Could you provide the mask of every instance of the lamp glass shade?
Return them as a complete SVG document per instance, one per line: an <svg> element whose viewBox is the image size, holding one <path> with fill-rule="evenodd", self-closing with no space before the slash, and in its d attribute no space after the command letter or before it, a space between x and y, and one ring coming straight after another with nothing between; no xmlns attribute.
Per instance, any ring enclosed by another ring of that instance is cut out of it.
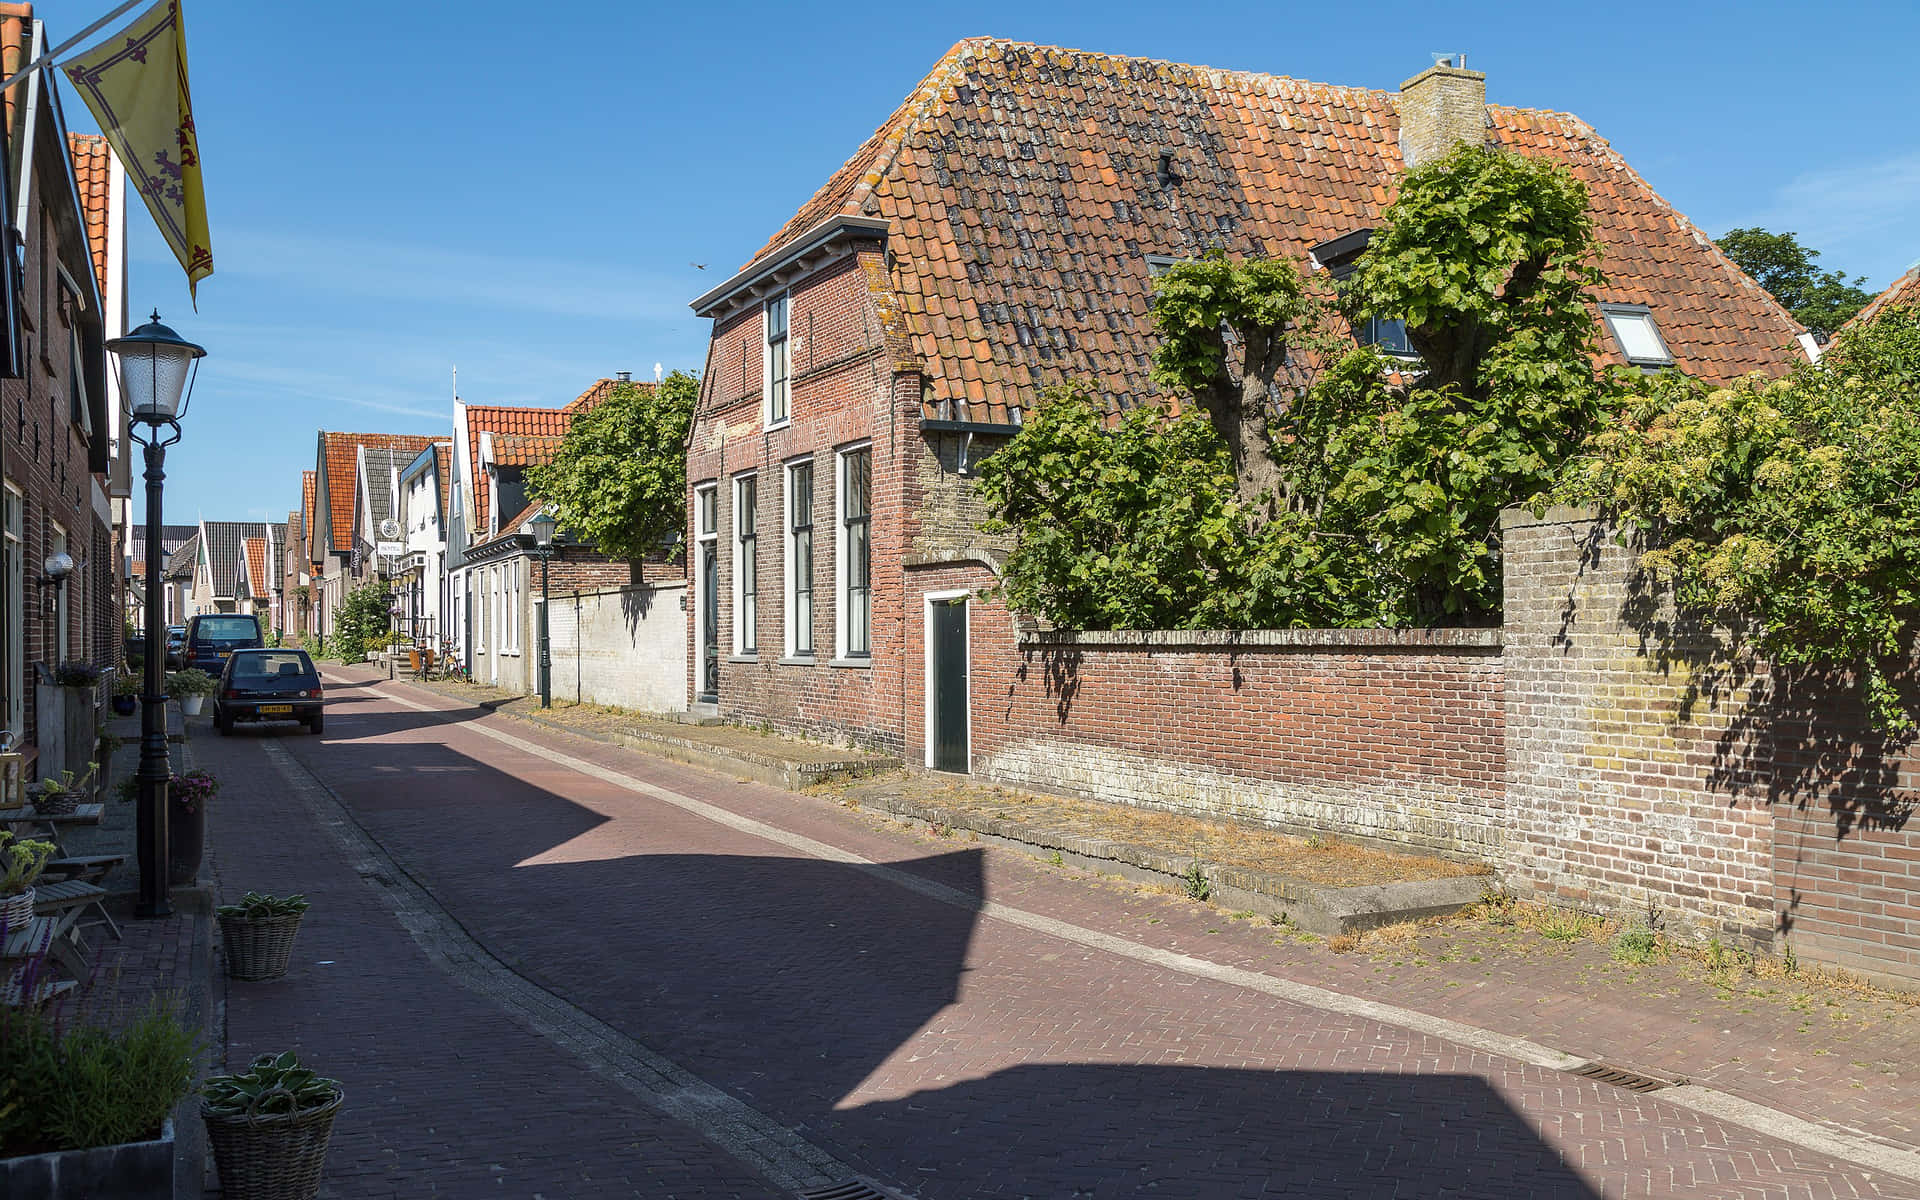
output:
<svg viewBox="0 0 1920 1200"><path fill-rule="evenodd" d="M120 380L134 420L156 425L174 421L178 416L194 362L206 353L202 347L186 341L159 320L155 319L120 338L109 340L105 346L118 360Z"/></svg>
<svg viewBox="0 0 1920 1200"><path fill-rule="evenodd" d="M535 546L545 549L552 545L557 523L552 516L543 512L530 520Z"/></svg>

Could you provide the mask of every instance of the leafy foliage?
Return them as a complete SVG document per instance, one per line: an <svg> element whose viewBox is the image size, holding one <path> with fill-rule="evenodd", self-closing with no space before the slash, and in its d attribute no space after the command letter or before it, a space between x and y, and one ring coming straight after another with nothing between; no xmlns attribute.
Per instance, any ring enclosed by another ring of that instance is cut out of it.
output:
<svg viewBox="0 0 1920 1200"><path fill-rule="evenodd" d="M368 648L384 645L389 632L393 597L388 585L379 579L370 579L347 595L335 613L333 639L344 661L361 661Z"/></svg>
<svg viewBox="0 0 1920 1200"><path fill-rule="evenodd" d="M118 1027L66 1024L58 1013L41 1006L0 1009L0 1155L112 1145L156 1136L166 1115L191 1089L197 1038L171 1002L157 998Z"/></svg>
<svg viewBox="0 0 1920 1200"><path fill-rule="evenodd" d="M553 462L527 470L529 494L551 506L558 526L613 558L636 562L658 550L684 528L685 516L685 450L699 389L696 376L676 370L654 388L628 383L616 385L605 401L574 419Z"/></svg>
<svg viewBox="0 0 1920 1200"><path fill-rule="evenodd" d="M169 697L178 700L190 696L211 694L216 688L217 682L211 674L196 668L188 668L168 674L165 681L165 691Z"/></svg>
<svg viewBox="0 0 1920 1200"><path fill-rule="evenodd" d="M1074 628L1217 628L1279 623L1291 614L1308 621L1323 620L1338 592L1306 585L1321 582L1309 571L1276 571L1271 548L1305 540L1281 536L1305 526L1298 514L1282 512L1261 536L1235 492L1229 453L1204 416L1136 408L1111 426L1085 395L1070 388L1049 389L1019 436L980 466L981 486L997 516L987 527L990 532L1020 531L1018 546L1007 562L1000 587L1012 605Z"/></svg>
<svg viewBox="0 0 1920 1200"><path fill-rule="evenodd" d="M1920 309L1896 309L1840 336L1820 361L1775 381L1755 376L1723 389L1667 375L1591 438L1588 457L1568 476L1564 498L1596 505L1651 544L1641 564L1673 588L1679 605L1716 620L1755 625L1755 649L1787 666L1835 663L1851 667L1870 715L1881 731L1909 736L1919 728L1920 710L1894 686L1913 652L1920 611Z"/></svg>
<svg viewBox="0 0 1920 1200"><path fill-rule="evenodd" d="M202 1086L203 1108L210 1115L224 1117L279 1114L288 1115L321 1107L334 1101L341 1094L338 1080L321 1076L299 1063L294 1053L290 1051L276 1055L262 1055L251 1061L247 1072L210 1076Z"/></svg>
<svg viewBox="0 0 1920 1200"><path fill-rule="evenodd" d="M239 920L262 920L304 913L310 905L303 894L278 897L249 890L238 902L217 906L216 915Z"/></svg>
<svg viewBox="0 0 1920 1200"><path fill-rule="evenodd" d="M56 850L54 843L41 840L19 838L9 830L0 830L0 897L20 894L33 885Z"/></svg>
<svg viewBox="0 0 1920 1200"><path fill-rule="evenodd" d="M1163 334L1155 381L1206 410L1215 438L1191 419L1128 413L1108 434L1088 403L1048 404L981 472L996 517L1019 536L1004 577L1009 601L1075 627L1471 624L1497 620L1499 605L1498 511L1544 492L1611 402L1616 385L1592 368L1592 234L1583 186L1555 163L1466 146L1410 174L1335 305L1352 323L1364 316L1405 319L1420 369L1335 339L1320 322L1325 306L1293 264L1208 258L1175 267L1159 281L1154 312ZM1324 364L1309 381L1307 361Z"/></svg>
<svg viewBox="0 0 1920 1200"><path fill-rule="evenodd" d="M1719 247L1809 330L1831 334L1873 299L1861 286L1866 277L1855 277L1850 283L1841 271L1820 271L1814 263L1821 253L1800 245L1795 233L1774 234L1760 227L1735 228L1718 240Z"/></svg>

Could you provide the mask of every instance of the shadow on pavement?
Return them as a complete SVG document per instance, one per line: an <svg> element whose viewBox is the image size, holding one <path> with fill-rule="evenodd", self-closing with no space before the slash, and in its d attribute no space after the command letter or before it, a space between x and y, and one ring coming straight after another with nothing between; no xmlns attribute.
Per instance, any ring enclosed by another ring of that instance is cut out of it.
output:
<svg viewBox="0 0 1920 1200"><path fill-rule="evenodd" d="M1373 1034L1313 1025L1272 1037L1290 1018L1255 999L1222 1011L1197 1010L1173 988L1135 1002L1136 975L1072 953L1024 964L995 955L990 982L959 1007L985 887L983 851L969 847L887 865L948 885L976 901L973 908L925 897L858 865L795 856L670 806L608 799L607 786L539 760L512 775L437 741L370 739L462 721L480 709L354 714L351 753L328 753L316 740L290 740L362 822L476 938L512 968L867 1171L926 1198L968 1196L1391 1196L1588 1197L1596 1194L1486 1081L1476 1075L1187 1066L1170 1060L1324 1054L1326 1037L1365 1040ZM1090 1054L1122 1061L1028 1061Z"/></svg>

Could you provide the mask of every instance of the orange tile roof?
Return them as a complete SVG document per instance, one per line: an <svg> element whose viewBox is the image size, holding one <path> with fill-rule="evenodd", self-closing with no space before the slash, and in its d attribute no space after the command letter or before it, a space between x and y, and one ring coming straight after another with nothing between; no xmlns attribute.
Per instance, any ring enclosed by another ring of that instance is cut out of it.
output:
<svg viewBox="0 0 1920 1200"><path fill-rule="evenodd" d="M440 520L444 532L444 524L450 511L451 467L451 442L440 442L435 447L435 461L440 491Z"/></svg>
<svg viewBox="0 0 1920 1200"><path fill-rule="evenodd" d="M886 218L893 265L888 281L929 381L926 416L1007 422L1051 381L1088 379L1121 407L1152 398L1148 254L1187 259L1209 248L1302 260L1313 245L1377 224L1402 172L1397 93L1002 41L972 38L956 45L907 100L754 257L749 268L836 214ZM1797 323L1577 118L1562 113L1488 106L1493 144L1564 162L1588 189L1607 281L1602 300L1648 304L1681 370L1713 380L1800 362ZM1156 178L1161 152L1171 152L1181 182L1163 188ZM1607 338L1604 360L1621 362Z"/></svg>
<svg viewBox="0 0 1920 1200"><path fill-rule="evenodd" d="M302 501L300 513L302 536L310 561L318 561L313 559L313 549L315 542L313 534L313 524L316 499L316 471L305 469L302 473Z"/></svg>
<svg viewBox="0 0 1920 1200"><path fill-rule="evenodd" d="M330 549L341 553L351 547L353 513L356 494L357 447L363 445L376 449L397 449L416 454L432 445L436 439L429 435L404 435L357 433L336 433L321 431L321 457L327 476Z"/></svg>
<svg viewBox="0 0 1920 1200"><path fill-rule="evenodd" d="M266 575L266 538L244 538L244 553L248 571L249 586L253 597L264 598L270 595Z"/></svg>
<svg viewBox="0 0 1920 1200"><path fill-rule="evenodd" d="M1841 328L1847 328L1872 321L1889 308L1911 306L1920 306L1920 265L1916 265L1871 301Z"/></svg>
<svg viewBox="0 0 1920 1200"><path fill-rule="evenodd" d="M528 466L543 465L552 461L564 439L562 437L508 434L495 436L493 446L493 462L500 466Z"/></svg>
<svg viewBox="0 0 1920 1200"><path fill-rule="evenodd" d="M69 146L97 280L103 300L107 292L107 270L109 226L110 172L108 145L104 136L68 133Z"/></svg>
<svg viewBox="0 0 1920 1200"><path fill-rule="evenodd" d="M484 535L489 526L490 482L481 464L480 449L483 434L504 435L532 435L557 438L563 436L570 416L565 409L523 408L469 405L466 410L467 419L468 445L465 449L473 492L472 520L468 528L468 538Z"/></svg>

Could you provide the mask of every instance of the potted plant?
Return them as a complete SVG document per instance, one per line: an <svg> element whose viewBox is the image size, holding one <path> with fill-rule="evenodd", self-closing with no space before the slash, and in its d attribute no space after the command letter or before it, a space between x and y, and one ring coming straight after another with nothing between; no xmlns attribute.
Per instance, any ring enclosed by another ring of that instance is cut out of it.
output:
<svg viewBox="0 0 1920 1200"><path fill-rule="evenodd" d="M44 778L29 790L29 798L37 812L48 815L64 815L73 813L90 790L90 785L97 763L88 763L83 773L76 778L71 770L62 771L60 779Z"/></svg>
<svg viewBox="0 0 1920 1200"><path fill-rule="evenodd" d="M169 883L175 887L194 883L202 859L207 805L220 789L220 782L205 769L196 769L171 775L169 786Z"/></svg>
<svg viewBox="0 0 1920 1200"><path fill-rule="evenodd" d="M54 681L58 687L90 688L96 685L103 673L101 669L87 663L78 661L69 661L58 664L54 672Z"/></svg>
<svg viewBox="0 0 1920 1200"><path fill-rule="evenodd" d="M0 1107L0 1195L59 1200L108 1200L173 1196L174 1132L169 1113L192 1088L197 1037L171 1001L156 999L131 1017L100 1023L60 1012L57 1004L0 1009L0 1095L9 1098Z"/></svg>
<svg viewBox="0 0 1920 1200"><path fill-rule="evenodd" d="M111 704L114 712L123 716L135 714L142 689L142 678L131 671L118 674L114 681Z"/></svg>
<svg viewBox="0 0 1920 1200"><path fill-rule="evenodd" d="M301 1200L316 1196L333 1121L345 1098L340 1084L301 1065L292 1052L256 1057L244 1073L211 1076L202 1087L201 1111L225 1200Z"/></svg>
<svg viewBox="0 0 1920 1200"><path fill-rule="evenodd" d="M205 696L211 694L217 684L212 676L193 667L169 674L166 684L167 696L180 702L184 714L190 716L199 715Z"/></svg>
<svg viewBox="0 0 1920 1200"><path fill-rule="evenodd" d="M0 927L16 929L33 918L35 902L34 884L56 849L51 842L17 838L10 831L0 830Z"/></svg>
<svg viewBox="0 0 1920 1200"><path fill-rule="evenodd" d="M279 897L249 891L237 903L221 905L216 911L226 952L229 977L239 981L262 981L281 978L286 972L293 942L308 904L303 895Z"/></svg>

